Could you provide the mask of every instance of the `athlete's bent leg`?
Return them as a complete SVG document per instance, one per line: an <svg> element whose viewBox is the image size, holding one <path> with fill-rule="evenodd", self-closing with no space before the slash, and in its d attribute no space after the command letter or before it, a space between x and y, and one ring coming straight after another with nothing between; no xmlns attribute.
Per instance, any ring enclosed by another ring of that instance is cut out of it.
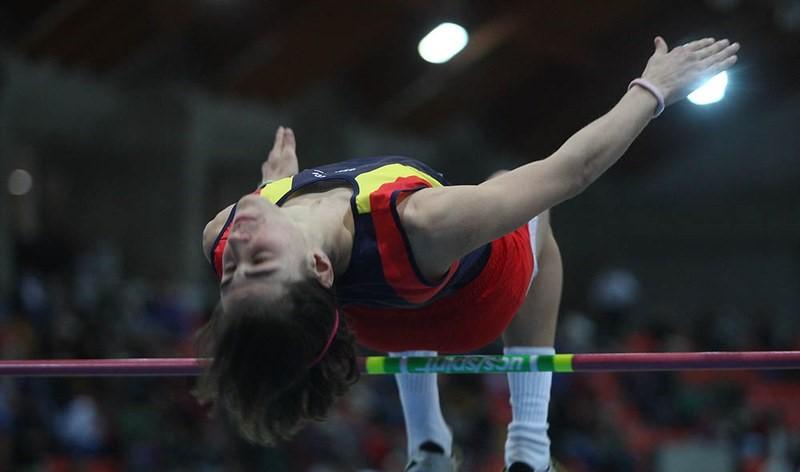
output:
<svg viewBox="0 0 800 472"><path fill-rule="evenodd" d="M505 354L525 354L548 355L554 353L554 341L562 287L562 266L560 253L550 228L548 214L541 215L537 229L535 254L537 258L538 272L522 306L504 333ZM550 441L547 433L548 425L547 420L552 372L508 373L512 411L512 421L508 428L505 455L505 460L511 471L528 470L527 465L537 471L547 470L550 465Z"/></svg>

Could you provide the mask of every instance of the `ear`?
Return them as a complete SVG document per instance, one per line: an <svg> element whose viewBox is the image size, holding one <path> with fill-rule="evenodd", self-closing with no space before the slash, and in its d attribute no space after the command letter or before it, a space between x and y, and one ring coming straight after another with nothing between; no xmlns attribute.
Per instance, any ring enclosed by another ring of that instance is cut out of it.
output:
<svg viewBox="0 0 800 472"><path fill-rule="evenodd" d="M317 279L324 287L328 288L332 287L334 280L333 266L328 256L322 250L314 250L311 255L311 269Z"/></svg>

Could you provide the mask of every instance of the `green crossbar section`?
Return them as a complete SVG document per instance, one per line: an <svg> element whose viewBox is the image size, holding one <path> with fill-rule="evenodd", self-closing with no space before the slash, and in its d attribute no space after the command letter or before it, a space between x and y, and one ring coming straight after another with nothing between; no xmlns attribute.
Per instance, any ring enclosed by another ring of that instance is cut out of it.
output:
<svg viewBox="0 0 800 472"><path fill-rule="evenodd" d="M419 374L428 373L457 374L476 374L522 372L573 372L572 364L573 354L556 354L554 355L469 355L418 357L392 357L372 356L365 358L365 370L367 374L375 375L403 373Z"/></svg>

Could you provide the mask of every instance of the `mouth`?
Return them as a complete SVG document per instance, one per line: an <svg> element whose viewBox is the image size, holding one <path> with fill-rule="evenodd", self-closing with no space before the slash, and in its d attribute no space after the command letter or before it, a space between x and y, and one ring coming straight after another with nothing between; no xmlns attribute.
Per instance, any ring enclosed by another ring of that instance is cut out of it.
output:
<svg viewBox="0 0 800 472"><path fill-rule="evenodd" d="M255 217L247 215L238 215L234 217L233 224L236 225L240 223L251 222L258 220Z"/></svg>
<svg viewBox="0 0 800 472"><path fill-rule="evenodd" d="M239 204L237 208L234 218L233 223L258 221L263 215L256 209L247 204L243 205Z"/></svg>
<svg viewBox="0 0 800 472"><path fill-rule="evenodd" d="M249 214L243 213L245 214L237 214L234 218L232 225L232 231L241 232L253 233L258 226L259 218Z"/></svg>

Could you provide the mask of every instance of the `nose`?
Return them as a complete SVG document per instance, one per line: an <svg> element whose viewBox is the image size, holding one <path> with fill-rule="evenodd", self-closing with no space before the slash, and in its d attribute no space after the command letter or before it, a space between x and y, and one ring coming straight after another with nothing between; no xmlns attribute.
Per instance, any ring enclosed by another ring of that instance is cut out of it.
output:
<svg viewBox="0 0 800 472"><path fill-rule="evenodd" d="M233 238L238 241L245 242L250 240L257 229L257 223L253 218L241 216L239 216L234 220L229 239Z"/></svg>

